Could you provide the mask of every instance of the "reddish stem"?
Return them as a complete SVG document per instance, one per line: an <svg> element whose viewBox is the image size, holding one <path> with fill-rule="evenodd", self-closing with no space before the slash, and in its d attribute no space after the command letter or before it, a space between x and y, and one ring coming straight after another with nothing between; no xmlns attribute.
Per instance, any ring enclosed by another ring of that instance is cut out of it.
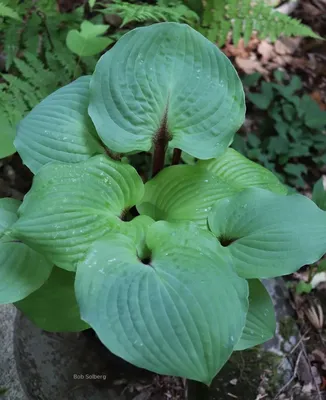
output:
<svg viewBox="0 0 326 400"><path fill-rule="evenodd" d="M173 152L172 163L172 165L178 165L180 163L181 155L182 151L180 149L176 148L175 148Z"/></svg>

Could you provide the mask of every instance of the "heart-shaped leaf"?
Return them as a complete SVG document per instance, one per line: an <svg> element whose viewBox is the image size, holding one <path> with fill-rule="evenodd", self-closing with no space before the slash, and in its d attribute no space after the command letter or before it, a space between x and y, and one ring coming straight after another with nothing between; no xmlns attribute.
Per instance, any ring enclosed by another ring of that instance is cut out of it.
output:
<svg viewBox="0 0 326 400"><path fill-rule="evenodd" d="M198 167L204 167L216 176L218 179L239 190L239 191L250 187L256 187L269 190L276 193L285 194L287 193L287 189L272 172L260 165L250 160L232 148L229 148L222 156L215 159L207 160L199 160L197 164Z"/></svg>
<svg viewBox="0 0 326 400"><path fill-rule="evenodd" d="M44 330L54 332L67 332L65 331L75 332L84 330L90 327L85 322L80 319L79 307L76 300L74 288L75 273L66 271L55 267L52 272L49 278L42 287L24 299L15 303L15 306L23 312L35 325Z"/></svg>
<svg viewBox="0 0 326 400"><path fill-rule="evenodd" d="M244 350L263 343L272 338L275 333L276 327L276 321L273 303L269 294L262 283L257 279L248 280L249 290L249 307L246 322L240 341L236 345L234 350Z"/></svg>
<svg viewBox="0 0 326 400"><path fill-rule="evenodd" d="M94 24L86 20L81 23L80 32L74 29L69 31L66 40L66 44L69 49L74 53L80 56L93 56L100 53L108 47L112 42L113 44L113 39L106 37L100 37L108 30L109 26L108 25Z"/></svg>
<svg viewBox="0 0 326 400"><path fill-rule="evenodd" d="M204 382L208 384L227 360L240 337L244 326L248 305L248 291L247 282L235 274L228 258L221 257L221 247L212 234L202 230L190 223L178 223L172 224L161 221L151 225L147 234L147 244L151 254L147 259L140 260L137 254L136 246L132 239L120 234L110 234L94 243L83 261L78 264L75 287L82 318L91 325L103 343L115 354L136 365L158 373L181 376Z"/></svg>
<svg viewBox="0 0 326 400"><path fill-rule="evenodd" d="M123 218L129 208L141 200L144 190L142 180L132 166L112 160L105 156L99 155L77 164L52 163L43 167L34 179L31 191L26 196L24 202L19 210L20 217L17 223L12 228L15 235L27 244L43 253L59 267L69 270L75 270L76 263L83 255L92 242L114 229L119 231L123 223L120 218Z"/></svg>
<svg viewBox="0 0 326 400"><path fill-rule="evenodd" d="M17 220L17 212L20 202L13 199L0 199L0 304L8 304L23 299L42 285L50 275L52 269L52 265L44 257L6 233Z"/></svg>
<svg viewBox="0 0 326 400"><path fill-rule="evenodd" d="M242 84L230 61L216 46L195 30L184 24L172 23L160 23L145 27L135 29L123 36L112 49L100 59L93 75L90 88L91 92L89 112L99 134L106 145L115 152L147 151L151 149L153 144L159 142L163 147L168 141L170 147L182 149L191 155L203 159L208 159L223 153L232 140L233 136L244 120L245 106Z"/></svg>
<svg viewBox="0 0 326 400"><path fill-rule="evenodd" d="M211 230L221 242L225 250L232 258L236 269L239 275L246 278L265 278L286 275L295 271L305 264L311 264L320 259L326 251L326 212L322 211L309 198L299 195L282 196L263 189L251 188L216 203L208 218L209 226Z"/></svg>
<svg viewBox="0 0 326 400"><path fill-rule="evenodd" d="M96 133L94 126L87 113L88 102L89 98L89 88L90 76L84 76L58 90L46 98L29 113L19 124L16 138L14 143L18 151L24 162L34 174L44 165L50 162L55 161L74 163L83 161L95 154L104 152Z"/></svg>
<svg viewBox="0 0 326 400"><path fill-rule="evenodd" d="M200 161L194 166L179 165L166 168L145 184L145 194L140 205L136 205L139 212L150 216L156 220L166 220L170 221L183 220L190 220L203 228L207 228L207 217L213 205L219 200L233 195L247 188L254 187L266 188L277 193L285 194L287 190L270 171L251 161L232 149L228 149L222 156L216 159Z"/></svg>

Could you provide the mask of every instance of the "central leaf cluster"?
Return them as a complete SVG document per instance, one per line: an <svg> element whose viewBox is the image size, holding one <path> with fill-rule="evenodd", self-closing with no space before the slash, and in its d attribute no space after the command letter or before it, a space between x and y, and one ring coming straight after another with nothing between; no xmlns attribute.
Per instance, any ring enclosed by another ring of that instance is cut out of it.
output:
<svg viewBox="0 0 326 400"><path fill-rule="evenodd" d="M163 374L175 375L209 383L234 351L254 346L267 340L274 334L275 322L272 302L260 279L291 273L303 265L318 260L326 251L326 214L307 198L299 195L288 195L287 190L270 171L252 162L228 147L244 118L245 108L242 84L230 62L219 49L187 25L163 23L131 31L100 59L92 76L81 78L55 92L39 104L19 125L15 145L24 161L35 174L32 187L21 205L6 199L1 203L0 248L5 247L21 262L1 258L0 275L0 302L13 302L42 329L76 331L92 327L100 339L113 353L138 366ZM131 154L150 151L154 159L165 154L167 146L199 159L195 165L174 165L166 167L145 183L131 162ZM166 140L158 150L157 134L163 127Z"/></svg>

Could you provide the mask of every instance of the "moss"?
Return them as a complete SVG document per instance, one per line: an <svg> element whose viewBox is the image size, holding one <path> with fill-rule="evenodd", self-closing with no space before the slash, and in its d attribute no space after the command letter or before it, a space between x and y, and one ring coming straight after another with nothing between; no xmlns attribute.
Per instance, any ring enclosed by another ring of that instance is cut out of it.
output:
<svg viewBox="0 0 326 400"><path fill-rule="evenodd" d="M289 341L291 337L296 336L296 332L297 328L296 321L291 316L287 316L282 319L278 322L279 324L279 334L283 337L285 341Z"/></svg>
<svg viewBox="0 0 326 400"><path fill-rule="evenodd" d="M279 368L282 358L274 353L266 351L260 347L257 347L249 350L233 353L230 359L214 380L211 386L209 400L230 400L230 395L238 396L239 399L245 398L249 400L257 398L259 388L263 387L266 392L273 396L283 384L283 378Z"/></svg>

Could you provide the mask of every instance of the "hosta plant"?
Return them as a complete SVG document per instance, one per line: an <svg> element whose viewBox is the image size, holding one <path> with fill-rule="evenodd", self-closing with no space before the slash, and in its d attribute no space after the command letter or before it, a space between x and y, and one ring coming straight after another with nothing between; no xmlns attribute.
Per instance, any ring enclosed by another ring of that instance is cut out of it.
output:
<svg viewBox="0 0 326 400"><path fill-rule="evenodd" d="M100 59L92 76L85 76L58 90L37 105L19 125L15 145L24 162L35 175L32 187L22 204L12 199L1 199L0 248L0 299L2 303L13 303L41 328L50 331L79 331L91 327L111 352L136 365L161 374L177 375L209 384L234 351L246 349L266 341L274 334L275 322L272 302L260 279L288 274L321 258L326 251L326 214L304 195L287 195L287 190L270 171L250 161L229 147L236 132L243 122L245 113L244 93L239 77L229 61L216 46L186 24L162 23L131 31L121 38L115 46ZM148 154L152 155L152 165L145 183L130 161ZM199 160L193 165L180 164L180 155ZM172 165L166 166L166 153L173 151Z"/></svg>

